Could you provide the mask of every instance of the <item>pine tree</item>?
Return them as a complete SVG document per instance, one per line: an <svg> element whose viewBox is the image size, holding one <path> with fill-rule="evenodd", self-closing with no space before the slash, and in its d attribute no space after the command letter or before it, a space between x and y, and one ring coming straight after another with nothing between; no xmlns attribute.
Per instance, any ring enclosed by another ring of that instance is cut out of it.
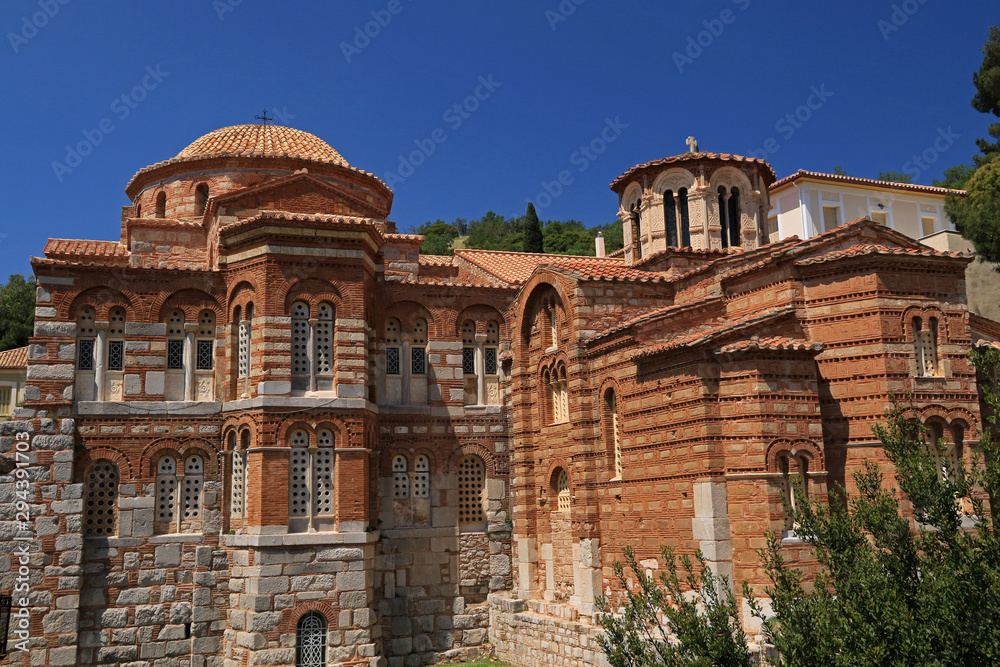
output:
<svg viewBox="0 0 1000 667"><path fill-rule="evenodd" d="M529 202L527 208L525 219L523 243L523 252L540 253L544 252L542 225L537 216L533 203Z"/></svg>

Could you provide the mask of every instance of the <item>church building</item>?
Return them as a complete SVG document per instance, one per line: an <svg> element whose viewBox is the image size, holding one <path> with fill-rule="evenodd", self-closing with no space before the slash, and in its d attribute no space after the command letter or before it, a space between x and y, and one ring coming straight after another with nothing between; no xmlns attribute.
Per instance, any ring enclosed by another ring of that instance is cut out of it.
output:
<svg viewBox="0 0 1000 667"><path fill-rule="evenodd" d="M109 241L52 239L32 264L39 286L22 403L0 427L0 451L18 466L0 481L11 510L1 520L0 592L14 591L8 661L17 666L116 665L160 667L343 666L400 667L476 657L489 641L499 656L517 666L598 664L595 598L615 586L611 567L627 545L654 571L662 543L688 554L700 548L714 570L762 594L766 580L756 554L768 530L780 532L790 558L812 567L795 531L793 485L820 499L868 460L888 464L871 431L895 394L912 391L917 411L950 460L970 459L981 418L975 370L965 356L972 345L1000 341L1000 324L969 312L965 289L966 253L934 250L892 229L862 218L808 238L773 239L766 233L774 171L761 159L698 150L637 165L610 183L624 227L625 249L595 258L458 249L452 257L419 255L422 236L399 234L390 216L394 193L375 175L351 165L324 140L300 130L272 125L241 125L212 131L170 158L139 170L125 187L128 199Z"/></svg>

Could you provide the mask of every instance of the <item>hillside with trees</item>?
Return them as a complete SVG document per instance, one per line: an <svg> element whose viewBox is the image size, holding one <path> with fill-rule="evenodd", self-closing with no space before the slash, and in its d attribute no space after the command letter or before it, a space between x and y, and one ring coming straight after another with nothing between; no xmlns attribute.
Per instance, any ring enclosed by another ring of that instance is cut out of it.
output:
<svg viewBox="0 0 1000 667"><path fill-rule="evenodd" d="M621 221L617 220L608 224L589 228L577 220L552 220L539 222L532 206L525 215L509 218L490 211L478 219L469 220L458 218L449 223L443 220L429 221L415 228L411 232L424 235L425 240L421 247L421 254L440 255L450 255L458 248L510 251L531 251L558 254L595 256L595 239L599 231L604 235L607 253L623 248L623 234ZM539 248L536 225L541 223L541 243Z"/></svg>

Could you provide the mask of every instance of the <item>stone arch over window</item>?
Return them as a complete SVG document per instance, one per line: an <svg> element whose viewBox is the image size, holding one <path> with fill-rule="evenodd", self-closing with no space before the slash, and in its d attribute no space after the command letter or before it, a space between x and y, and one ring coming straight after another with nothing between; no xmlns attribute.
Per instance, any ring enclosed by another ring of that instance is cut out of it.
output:
<svg viewBox="0 0 1000 667"><path fill-rule="evenodd" d="M200 522L202 518L205 463L204 458L196 453L186 457L184 465L184 477L182 487L182 513L183 527L190 522Z"/></svg>
<svg viewBox="0 0 1000 667"><path fill-rule="evenodd" d="M953 480L964 472L963 467L966 456L965 447L965 426L960 422L950 422L938 417L931 417L925 424L925 448L934 463L938 478L944 481Z"/></svg>
<svg viewBox="0 0 1000 667"><path fill-rule="evenodd" d="M235 374L236 378L235 395L249 396L250 380L253 365L252 361L253 321L255 310L253 300L240 298L240 303L234 306L232 323L233 327L231 334L232 338L231 347L235 364Z"/></svg>
<svg viewBox="0 0 1000 667"><path fill-rule="evenodd" d="M635 257L631 257L632 261L643 256L644 224L642 213L642 189L638 183L632 183L625 191L621 199L621 207L619 216L623 223L624 246L628 255L635 253Z"/></svg>
<svg viewBox="0 0 1000 667"><path fill-rule="evenodd" d="M915 363L915 375L928 377L944 375L939 352L940 348L939 336L944 333L941 326L942 318L941 312L936 309L909 309L906 314L909 318L906 327L909 332L912 343Z"/></svg>
<svg viewBox="0 0 1000 667"><path fill-rule="evenodd" d="M498 320L489 316L494 313L490 308L490 312L480 313L480 320L464 319L461 323L463 399L465 405L500 405L500 368L499 363L500 325Z"/></svg>
<svg viewBox="0 0 1000 667"><path fill-rule="evenodd" d="M458 513L460 529L467 531L477 531L484 530L486 525L486 515L485 511L486 495L487 467L483 458L476 454L465 454L458 463L457 479L458 491Z"/></svg>
<svg viewBox="0 0 1000 667"><path fill-rule="evenodd" d="M205 213L209 199L209 187L207 183L200 183L195 187L194 200L194 212L196 216L201 216Z"/></svg>
<svg viewBox="0 0 1000 667"><path fill-rule="evenodd" d="M550 424L565 423L569 421L569 405L565 362L561 359L553 361L543 376L543 380L548 383L543 385L543 390L547 390L546 406L551 409L546 413Z"/></svg>
<svg viewBox="0 0 1000 667"><path fill-rule="evenodd" d="M814 477L822 471L824 465L821 451L816 444L808 440L788 440L780 439L772 442L768 447L765 454L768 471L777 476L777 485L781 501L782 529L787 532L796 530L797 524L796 516L798 501L795 495L796 491L807 499L814 494Z"/></svg>
<svg viewBox="0 0 1000 667"><path fill-rule="evenodd" d="M310 309L308 304L302 301L296 301L291 307L292 333L292 357L291 361L293 382L293 389L307 389L310 372L310 356L309 352L310 342Z"/></svg>
<svg viewBox="0 0 1000 667"><path fill-rule="evenodd" d="M96 312L93 306L87 305L80 307L77 314L77 372L92 373L96 370L96 352L97 330L95 324Z"/></svg>
<svg viewBox="0 0 1000 667"><path fill-rule="evenodd" d="M90 464L84 476L84 514L83 521L84 535L89 537L104 536L115 536L117 529L117 512L118 486L120 479L118 465L107 459L99 459Z"/></svg>
<svg viewBox="0 0 1000 667"><path fill-rule="evenodd" d="M318 612L313 611L303 615L299 620L296 626L296 667L325 667L327 663L327 630L328 626L327 619Z"/></svg>
<svg viewBox="0 0 1000 667"><path fill-rule="evenodd" d="M384 337L380 345L384 345L384 356L380 355L376 360L378 381L383 402L392 405L423 405L429 402L429 379L431 372L427 350L431 337L436 330L430 311L420 304L412 301L395 302L386 309L387 318L383 324Z"/></svg>
<svg viewBox="0 0 1000 667"><path fill-rule="evenodd" d="M335 491L334 487L336 435L334 430L322 427L315 433L303 426L295 426L286 435L289 447L289 506L288 511L290 532L299 532L334 529L335 505Z"/></svg>
<svg viewBox="0 0 1000 667"><path fill-rule="evenodd" d="M165 218L166 202L166 194L164 191L160 191L156 194L155 201L155 212L154 217L160 219Z"/></svg>
<svg viewBox="0 0 1000 667"><path fill-rule="evenodd" d="M668 247L691 247L690 214L689 210L688 195L690 189L696 186L696 180L690 172L684 169L677 168L668 170L659 175L653 186L653 191L662 202L665 231Z"/></svg>

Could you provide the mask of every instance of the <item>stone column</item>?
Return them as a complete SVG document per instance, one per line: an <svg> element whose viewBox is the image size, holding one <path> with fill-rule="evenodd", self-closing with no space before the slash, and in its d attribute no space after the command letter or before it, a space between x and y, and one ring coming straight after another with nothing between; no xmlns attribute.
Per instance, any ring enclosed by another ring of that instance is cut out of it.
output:
<svg viewBox="0 0 1000 667"><path fill-rule="evenodd" d="M400 371L401 382L400 405L410 405L410 375L412 367L412 363L410 349L410 334L401 334Z"/></svg>
<svg viewBox="0 0 1000 667"><path fill-rule="evenodd" d="M196 400L195 393L194 371L195 367L195 353L194 332L197 328L197 324L185 324L186 333L184 341L183 359L184 371L184 401L191 401Z"/></svg>
<svg viewBox="0 0 1000 667"><path fill-rule="evenodd" d="M477 379L477 405L482 405L486 404L485 369L485 363L484 346L486 339L486 334L476 334L475 338L476 342L476 356L475 360Z"/></svg>
<svg viewBox="0 0 1000 667"><path fill-rule="evenodd" d="M691 240L691 247L696 250L711 248L709 228L709 211L706 192L704 188L690 188L688 195L688 203L689 225Z"/></svg>
<svg viewBox="0 0 1000 667"><path fill-rule="evenodd" d="M695 540L699 540L699 548L705 557L707 566L716 574L728 577L730 587L733 587L733 568L731 542L730 521L728 511L726 482L702 481L693 484L695 517L692 521L692 535Z"/></svg>
<svg viewBox="0 0 1000 667"><path fill-rule="evenodd" d="M100 401L105 401L107 345L107 322L95 323L97 330L97 336L95 342L94 357L95 379L95 400Z"/></svg>

